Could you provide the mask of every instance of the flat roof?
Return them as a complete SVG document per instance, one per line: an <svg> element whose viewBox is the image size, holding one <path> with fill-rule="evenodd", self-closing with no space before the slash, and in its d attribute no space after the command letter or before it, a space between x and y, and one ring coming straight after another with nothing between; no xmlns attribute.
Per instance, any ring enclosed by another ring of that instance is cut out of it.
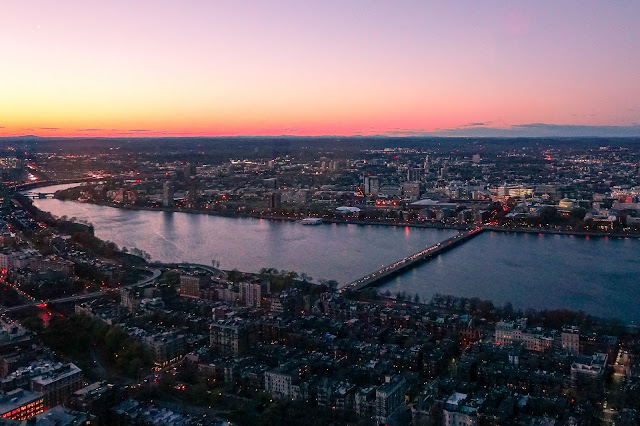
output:
<svg viewBox="0 0 640 426"><path fill-rule="evenodd" d="M3 414L9 412L26 404L37 400L42 398L42 394L35 392L18 388L8 392L0 395L0 414Z"/></svg>

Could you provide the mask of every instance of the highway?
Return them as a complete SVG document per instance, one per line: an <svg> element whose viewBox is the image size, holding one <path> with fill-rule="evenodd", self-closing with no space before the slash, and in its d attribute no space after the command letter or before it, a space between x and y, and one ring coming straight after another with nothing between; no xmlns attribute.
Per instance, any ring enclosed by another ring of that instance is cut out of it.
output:
<svg viewBox="0 0 640 426"><path fill-rule="evenodd" d="M0 308L0 314L3 314L20 311L31 307L49 304L77 302L99 298L119 290L118 288L113 288L95 292L45 300L35 301L11 307L4 307ZM153 281L159 277L161 273L161 270L156 268L150 268L146 267L141 269L151 272L151 276L140 280L133 284L124 287L130 287L138 285L143 285Z"/></svg>

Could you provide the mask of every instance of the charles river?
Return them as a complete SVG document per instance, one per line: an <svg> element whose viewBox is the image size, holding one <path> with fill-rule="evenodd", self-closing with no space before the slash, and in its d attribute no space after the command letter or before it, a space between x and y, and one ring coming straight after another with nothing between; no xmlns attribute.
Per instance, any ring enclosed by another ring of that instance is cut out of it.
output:
<svg viewBox="0 0 640 426"><path fill-rule="evenodd" d="M219 261L222 268L256 272L261 268L268 267L306 273L315 280L334 279L344 285L397 260L454 235L456 231L387 226L335 225L304 226L299 223L243 218L229 218L197 214L126 210L110 207L51 199L35 199L35 206L56 216L74 217L94 225L96 237L115 242L119 247L136 248L149 252L153 260L165 262L192 262L210 265L212 260ZM396 278L380 288L380 292L416 294L427 300L437 293L491 300L499 306L510 301L515 307L540 309L566 307L604 317L615 317L628 322L640 323L640 239L592 238L553 235L486 233ZM70 185L61 185L37 189L33 192L52 192Z"/></svg>

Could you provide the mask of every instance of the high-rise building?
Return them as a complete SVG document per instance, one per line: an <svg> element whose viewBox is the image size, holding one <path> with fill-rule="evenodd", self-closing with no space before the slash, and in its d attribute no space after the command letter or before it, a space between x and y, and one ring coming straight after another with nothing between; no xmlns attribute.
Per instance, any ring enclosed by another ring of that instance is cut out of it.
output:
<svg viewBox="0 0 640 426"><path fill-rule="evenodd" d="M260 283L240 283L239 287L240 289L240 298L244 301L247 306L256 307L261 307L262 291Z"/></svg>
<svg viewBox="0 0 640 426"><path fill-rule="evenodd" d="M195 275L180 275L180 296L199 298L200 294L201 287L205 279L201 276Z"/></svg>
<svg viewBox="0 0 640 426"><path fill-rule="evenodd" d="M191 177L196 176L197 172L196 166L193 164L188 164L184 166L183 171L185 177Z"/></svg>
<svg viewBox="0 0 640 426"><path fill-rule="evenodd" d="M164 182L163 186L162 199L162 203L163 207L172 207L174 203L174 185L172 179Z"/></svg>
<svg viewBox="0 0 640 426"><path fill-rule="evenodd" d="M404 409L405 405L406 382L402 377L396 376L398 377L386 377L385 383L376 390L375 419L380 423L391 423L394 416Z"/></svg>
<svg viewBox="0 0 640 426"><path fill-rule="evenodd" d="M420 182L422 179L424 175L424 169L418 168L409 168L407 171L407 181L412 182Z"/></svg>
<svg viewBox="0 0 640 426"><path fill-rule="evenodd" d="M363 190L365 195L377 195L379 191L379 178L376 176L365 176L364 179L364 186Z"/></svg>
<svg viewBox="0 0 640 426"><path fill-rule="evenodd" d="M328 159L325 157L321 157L319 163L321 171L322 170L324 170L328 169Z"/></svg>
<svg viewBox="0 0 640 426"><path fill-rule="evenodd" d="M196 205L200 198L200 194L199 183L197 178L191 178L188 183L187 198L190 205L192 206Z"/></svg>
<svg viewBox="0 0 640 426"><path fill-rule="evenodd" d="M279 209L281 206L281 194L278 192L273 192L268 194L267 205L268 209L275 210L275 209Z"/></svg>

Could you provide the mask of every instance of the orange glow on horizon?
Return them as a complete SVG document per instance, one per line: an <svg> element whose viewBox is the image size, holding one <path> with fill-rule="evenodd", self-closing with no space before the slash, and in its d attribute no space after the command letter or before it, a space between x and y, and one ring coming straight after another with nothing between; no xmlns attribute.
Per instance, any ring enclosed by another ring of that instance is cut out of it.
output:
<svg viewBox="0 0 640 426"><path fill-rule="evenodd" d="M239 136L408 135L451 136L470 133L475 128L509 130L533 123L549 126L621 126L640 135L640 86L636 83L640 60L637 47L640 31L636 21L640 8L638 2L567 4L550 0L531 2L411 2L401 3L328 0L311 4L286 0L247 5L223 1L160 2L114 0L107 2L29 0L6 2L0 17L0 36L4 41L0 71L0 136L122 137L141 136ZM599 18L607 25L592 25Z"/></svg>

